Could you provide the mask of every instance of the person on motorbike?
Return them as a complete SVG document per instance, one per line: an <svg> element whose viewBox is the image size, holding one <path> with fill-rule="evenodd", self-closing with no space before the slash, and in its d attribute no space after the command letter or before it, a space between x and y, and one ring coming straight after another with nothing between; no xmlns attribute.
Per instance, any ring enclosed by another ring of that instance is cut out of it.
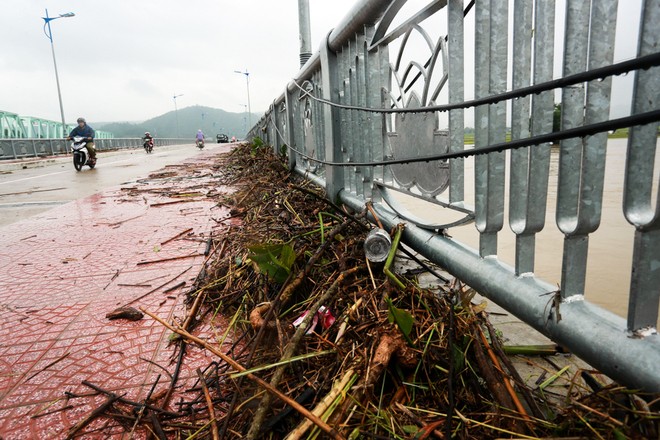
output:
<svg viewBox="0 0 660 440"><path fill-rule="evenodd" d="M146 150L147 146L147 142L150 142L153 149L153 142L154 138L153 137L149 132L145 132L145 133L142 139L143 141L143 145Z"/></svg>
<svg viewBox="0 0 660 440"><path fill-rule="evenodd" d="M204 141L205 137L201 129L200 128L197 132L196 137L196 144L200 142L201 142L202 147L204 145Z"/></svg>
<svg viewBox="0 0 660 440"><path fill-rule="evenodd" d="M86 146L88 150L89 154L89 162L95 165L96 161L96 151L94 145L95 130L91 126L87 125L86 121L83 117L79 117L77 120L78 125L72 130L66 140L71 140L73 137L78 136L85 138L87 142Z"/></svg>

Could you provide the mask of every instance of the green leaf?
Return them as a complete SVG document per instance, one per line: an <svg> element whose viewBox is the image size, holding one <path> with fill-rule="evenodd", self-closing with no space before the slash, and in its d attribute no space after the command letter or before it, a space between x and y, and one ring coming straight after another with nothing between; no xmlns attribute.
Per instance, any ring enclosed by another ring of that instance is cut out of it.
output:
<svg viewBox="0 0 660 440"><path fill-rule="evenodd" d="M391 323L396 323L399 328L407 339L409 340L409 336L412 330L414 320L411 314L404 310L400 309L393 305L391 299L387 298L386 299L389 308L388 321Z"/></svg>
<svg viewBox="0 0 660 440"><path fill-rule="evenodd" d="M617 440L626 440L628 437L619 430L615 428L613 430L614 438Z"/></svg>
<svg viewBox="0 0 660 440"><path fill-rule="evenodd" d="M416 434L419 432L419 428L415 425L404 425L402 428L404 433L409 434Z"/></svg>
<svg viewBox="0 0 660 440"><path fill-rule="evenodd" d="M266 273L270 277L277 283L283 283L289 275L293 264L295 260L295 253L292 246L288 244L259 244L248 247L249 253L249 258L256 263L262 273Z"/></svg>

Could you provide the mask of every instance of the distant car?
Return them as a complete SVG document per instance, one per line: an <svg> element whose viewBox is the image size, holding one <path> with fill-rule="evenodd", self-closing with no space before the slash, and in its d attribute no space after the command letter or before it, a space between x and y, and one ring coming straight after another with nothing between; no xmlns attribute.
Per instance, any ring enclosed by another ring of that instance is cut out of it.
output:
<svg viewBox="0 0 660 440"><path fill-rule="evenodd" d="M225 134L217 134L216 139L218 144L219 143L225 143L229 142L229 139L227 135Z"/></svg>

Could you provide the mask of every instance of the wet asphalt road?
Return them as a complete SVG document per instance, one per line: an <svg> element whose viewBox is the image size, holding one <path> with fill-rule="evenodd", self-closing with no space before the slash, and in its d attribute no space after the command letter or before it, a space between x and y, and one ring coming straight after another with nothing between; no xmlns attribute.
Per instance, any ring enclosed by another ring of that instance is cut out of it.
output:
<svg viewBox="0 0 660 440"><path fill-rule="evenodd" d="M46 211L55 206L93 194L105 189L134 181L168 165L176 164L201 152L191 143L156 148L152 154L147 155L143 149L126 150L98 153L98 163L94 170L84 167L80 173L73 168L71 156L54 159L44 159L37 162L31 161L27 169L16 169L0 162L0 227ZM217 144L208 142L204 151L212 150L223 144Z"/></svg>

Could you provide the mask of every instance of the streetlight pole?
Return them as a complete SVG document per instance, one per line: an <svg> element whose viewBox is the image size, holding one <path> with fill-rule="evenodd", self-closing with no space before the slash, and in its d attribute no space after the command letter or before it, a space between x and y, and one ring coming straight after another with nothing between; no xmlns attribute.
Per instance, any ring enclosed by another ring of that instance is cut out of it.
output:
<svg viewBox="0 0 660 440"><path fill-rule="evenodd" d="M248 120L250 128L251 126L251 115L250 96L249 77L249 73L246 68L245 72L240 71L236 70L234 72L236 73L245 75L246 79L247 86L248 112Z"/></svg>
<svg viewBox="0 0 660 440"><path fill-rule="evenodd" d="M173 98L175 109L175 114L177 130L177 137L180 138L179 124L178 115L178 111L176 99L177 98L181 96L183 96L183 94L181 94L177 95L176 92L173 96Z"/></svg>
<svg viewBox="0 0 660 440"><path fill-rule="evenodd" d="M53 41L51 28L50 23L53 20L61 18L66 18L75 16L75 13L69 12L64 14L60 14L56 17L49 17L47 8L46 11L46 17L41 17L44 21L44 32L47 37L50 41L55 73L58 96L62 123L62 135L63 137L67 135L66 130L67 132L66 126L59 80Z"/></svg>

